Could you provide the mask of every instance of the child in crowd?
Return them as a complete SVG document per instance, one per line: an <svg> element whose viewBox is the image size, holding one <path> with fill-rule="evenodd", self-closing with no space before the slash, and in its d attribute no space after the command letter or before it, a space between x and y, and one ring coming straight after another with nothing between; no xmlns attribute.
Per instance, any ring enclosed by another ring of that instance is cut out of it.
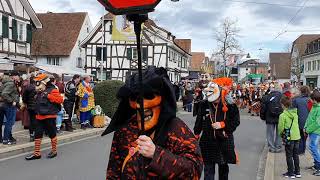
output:
<svg viewBox="0 0 320 180"><path fill-rule="evenodd" d="M301 178L299 162L299 157L298 153L299 149L299 142L300 138L301 138L299 129L298 118L297 109L290 108L292 104L292 103L289 97L285 96L283 96L281 100L281 104L282 104L284 110L282 114L280 115L279 120L278 128L279 130L279 134L282 136L285 147L287 166L288 172L284 173L284 177L289 177L290 179Z"/></svg>
<svg viewBox="0 0 320 180"><path fill-rule="evenodd" d="M314 165L312 168L316 171L314 171L313 175L318 176L320 176L320 154L319 150L320 140L320 92L315 90L312 95L313 103L313 104L312 108L305 125L305 131L308 135L310 140L309 148L313 157L314 161Z"/></svg>

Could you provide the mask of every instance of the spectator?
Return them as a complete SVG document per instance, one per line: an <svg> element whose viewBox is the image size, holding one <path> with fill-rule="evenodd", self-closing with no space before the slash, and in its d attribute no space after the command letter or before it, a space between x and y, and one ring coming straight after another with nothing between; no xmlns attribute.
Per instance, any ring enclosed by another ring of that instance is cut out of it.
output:
<svg viewBox="0 0 320 180"><path fill-rule="evenodd" d="M308 117L309 112L308 107L308 101L310 100L309 95L310 97L310 90L308 86L302 86L300 89L300 93L301 95L294 98L292 104L293 108L297 108L298 112L299 125L301 140L300 138L299 150L299 154L303 154L305 153L306 145L306 139L304 135L304 128L306 121Z"/></svg>
<svg viewBox="0 0 320 180"><path fill-rule="evenodd" d="M280 115L279 120L278 128L279 132L279 135L283 135L283 140L285 147L287 166L288 171L282 175L285 177L290 177L291 179L300 178L301 178L299 161L299 157L298 153L299 149L299 141L301 137L299 132L299 128L298 119L297 109L292 109L292 104L290 98L284 95L281 99L281 103L284 110L282 114Z"/></svg>
<svg viewBox="0 0 320 180"><path fill-rule="evenodd" d="M91 111L95 108L94 97L93 91L89 83L90 83L91 76L85 76L83 80L79 85L78 90L78 94L80 98L80 109L79 107L80 113L80 117L81 129L92 128L92 127L90 124L92 119L92 115Z"/></svg>
<svg viewBox="0 0 320 180"><path fill-rule="evenodd" d="M281 138L278 134L278 128L279 116L282 112L282 107L280 102L282 95L281 91L283 91L278 83L275 83L273 87L271 87L271 91L269 95L264 96L262 100L260 114L261 119L266 121L266 126L267 129L266 134L269 150L269 151L273 153L277 153L281 152Z"/></svg>
<svg viewBox="0 0 320 180"><path fill-rule="evenodd" d="M288 97L291 98L292 98L291 87L290 83L288 82L287 82L283 84L283 94Z"/></svg>
<svg viewBox="0 0 320 180"><path fill-rule="evenodd" d="M53 74L53 77L50 78L50 82L56 87L57 90L58 88L59 93L62 94L64 93L64 85L62 81L61 83L61 79L59 75L57 74ZM61 132L61 128L63 119L63 109L61 108L59 112L57 114L56 123L56 127L57 133L60 133Z"/></svg>
<svg viewBox="0 0 320 180"><path fill-rule="evenodd" d="M180 90L177 82L175 82L173 86L175 94L176 100L178 103L180 95Z"/></svg>
<svg viewBox="0 0 320 180"><path fill-rule="evenodd" d="M314 100L314 103L311 112L310 112L305 125L305 131L309 136L310 141L309 148L313 157L314 161L314 167L315 171L312 175L319 176L320 176L320 154L319 150L320 140L320 115L319 117L320 111L320 92L318 91L314 91L312 95Z"/></svg>
<svg viewBox="0 0 320 180"><path fill-rule="evenodd" d="M192 83L188 83L186 87L185 96L185 104L187 105L185 105L188 112L192 112L193 98L193 90L191 84Z"/></svg>
<svg viewBox="0 0 320 180"><path fill-rule="evenodd" d="M37 93L36 92L36 87L34 79L34 77L31 77L30 79L30 83L25 90L22 97L23 101L23 102L26 106L27 110L28 110L29 120L30 121L29 126L30 142L34 141L35 125L36 117L35 119L36 114L35 109L35 97Z"/></svg>
<svg viewBox="0 0 320 180"><path fill-rule="evenodd" d="M80 81L80 75L74 75L71 81L68 82L65 87L65 95L64 108L66 112L68 115L68 119L65 120L66 131L72 132L74 129L72 126L72 118L74 111L74 109L76 98L77 87Z"/></svg>
<svg viewBox="0 0 320 180"><path fill-rule="evenodd" d="M4 110L5 104L1 96L2 91L3 87L2 80L4 76L2 73L0 76L0 143L4 142L3 141L2 136L2 128L4 120L4 115L5 111Z"/></svg>
<svg viewBox="0 0 320 180"><path fill-rule="evenodd" d="M3 142L4 145L11 145L16 143L16 139L12 137L12 128L14 125L16 118L17 105L19 102L19 94L17 86L20 80L19 73L16 71L12 71L9 73L9 77L5 76L2 81L3 85L1 96L3 100L4 104L5 102L4 112L6 119L5 127L4 131Z"/></svg>

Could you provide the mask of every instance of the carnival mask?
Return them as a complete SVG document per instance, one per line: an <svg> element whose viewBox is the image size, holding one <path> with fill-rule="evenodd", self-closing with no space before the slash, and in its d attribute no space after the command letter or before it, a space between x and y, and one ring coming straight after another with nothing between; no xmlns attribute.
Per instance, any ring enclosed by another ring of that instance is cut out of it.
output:
<svg viewBox="0 0 320 180"><path fill-rule="evenodd" d="M207 87L202 91L204 91L205 99L209 101L209 102L213 102L217 100L218 99L219 99L221 92L219 87L216 83L212 82L210 82Z"/></svg>
<svg viewBox="0 0 320 180"><path fill-rule="evenodd" d="M154 96L146 97L145 95L144 100L144 127L147 132L149 130L156 126L159 120L160 113L161 107L160 107L162 99L162 97L157 95L152 95ZM136 99L130 99L130 107L136 110L137 110L138 113L137 114L138 125L141 130L141 118L140 114L138 110L140 106Z"/></svg>
<svg viewBox="0 0 320 180"><path fill-rule="evenodd" d="M39 74L38 76L34 78L34 79L36 83L36 91L39 92L44 91L46 88L47 83L51 80L49 78L46 74Z"/></svg>

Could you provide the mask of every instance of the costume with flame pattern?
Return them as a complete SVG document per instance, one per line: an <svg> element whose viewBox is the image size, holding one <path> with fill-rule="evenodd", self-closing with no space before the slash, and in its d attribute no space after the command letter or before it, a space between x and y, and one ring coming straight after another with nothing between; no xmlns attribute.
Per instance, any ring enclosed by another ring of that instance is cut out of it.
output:
<svg viewBox="0 0 320 180"><path fill-rule="evenodd" d="M214 179L215 171L215 165L219 165L219 179L222 180L228 179L229 168L228 164L234 164L239 163L235 149L233 133L240 124L240 119L238 107L232 101L230 94L230 90L233 83L231 78L219 78L211 81L204 90L204 99L201 103L198 112L194 129L195 136L199 137L201 133L200 142L201 151L205 166L204 171L205 179Z"/></svg>
<svg viewBox="0 0 320 180"><path fill-rule="evenodd" d="M134 74L128 78L124 86L120 88L117 96L120 101L118 108L112 119L111 123L103 134L104 135L115 131L112 144L106 179L199 179L202 171L202 160L199 146L197 140L191 131L182 120L176 117L176 100L172 85L164 68L149 67L143 72L144 110L145 122L144 124L145 130L144 134L151 139L155 147L154 153L152 157L147 157L140 153L138 143L141 131L141 117L138 111L140 106L137 101L139 93L138 86L138 74Z"/></svg>

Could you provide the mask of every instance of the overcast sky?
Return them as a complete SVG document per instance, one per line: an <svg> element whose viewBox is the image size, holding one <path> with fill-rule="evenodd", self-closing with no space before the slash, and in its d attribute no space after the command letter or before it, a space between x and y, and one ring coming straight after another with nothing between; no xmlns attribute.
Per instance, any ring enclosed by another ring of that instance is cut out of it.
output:
<svg viewBox="0 0 320 180"><path fill-rule="evenodd" d="M170 31L178 38L192 38L192 51L204 51L209 57L216 47L214 37L215 30L219 27L219 24L224 18L229 17L238 21L238 25L241 30L239 40L243 50L250 53L254 56L266 57L269 52L281 52L288 48L289 44L297 38L301 34L313 34L320 33L320 23L319 19L320 15L320 0L181 0L178 2L172 2L169 0L162 0L154 13L150 13L150 17L155 20L158 25ZM103 7L95 0L29 0L36 12L88 12L94 27L95 25L104 12ZM288 31L276 38L279 33L285 31Z"/></svg>

